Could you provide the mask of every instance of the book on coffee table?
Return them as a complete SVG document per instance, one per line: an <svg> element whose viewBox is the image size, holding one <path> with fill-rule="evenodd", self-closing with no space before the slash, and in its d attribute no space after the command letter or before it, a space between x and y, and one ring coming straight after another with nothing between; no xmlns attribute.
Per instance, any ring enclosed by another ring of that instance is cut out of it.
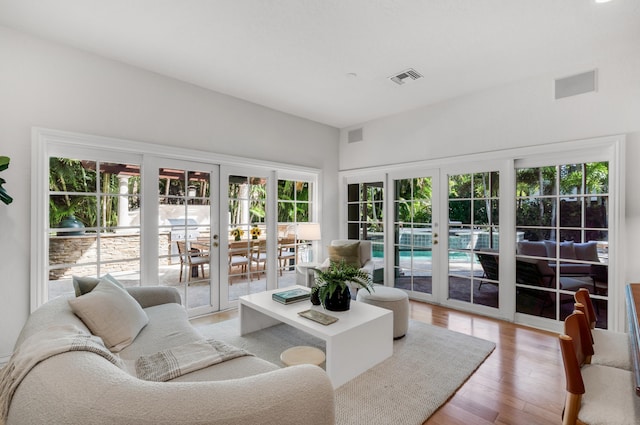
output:
<svg viewBox="0 0 640 425"><path fill-rule="evenodd" d="M311 291L299 288L295 288L297 289L293 289L275 293L272 294L272 299L283 304L288 304L309 299L310 297L310 292Z"/></svg>
<svg viewBox="0 0 640 425"><path fill-rule="evenodd" d="M338 318L321 312L316 310L310 310L307 310L297 313L301 316L314 321L320 323L324 325L328 325L337 321L338 321Z"/></svg>

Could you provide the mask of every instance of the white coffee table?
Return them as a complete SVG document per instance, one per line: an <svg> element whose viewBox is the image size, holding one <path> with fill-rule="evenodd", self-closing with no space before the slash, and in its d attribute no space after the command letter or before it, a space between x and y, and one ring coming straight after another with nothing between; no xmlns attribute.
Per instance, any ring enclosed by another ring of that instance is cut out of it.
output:
<svg viewBox="0 0 640 425"><path fill-rule="evenodd" d="M286 323L326 342L326 371L335 389L391 356L393 352L393 313L388 310L352 300L350 310L343 312L326 311L320 306L313 306L309 301L305 301L284 305L272 300L272 293L284 290L278 289L239 297L240 333L243 335L282 323ZM338 321L326 326L300 316L297 313L311 308L339 318ZM302 286L295 287L306 289Z"/></svg>

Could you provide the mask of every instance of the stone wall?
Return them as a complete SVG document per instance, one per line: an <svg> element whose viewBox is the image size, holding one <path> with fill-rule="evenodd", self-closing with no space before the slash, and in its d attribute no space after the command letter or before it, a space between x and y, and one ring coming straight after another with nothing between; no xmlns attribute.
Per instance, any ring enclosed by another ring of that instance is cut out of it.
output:
<svg viewBox="0 0 640 425"><path fill-rule="evenodd" d="M49 263L50 267L49 280L68 279L73 275L86 276L96 275L97 249L98 239L96 234L87 234L79 236L49 236ZM101 274L112 273L120 271L138 271L140 267L139 263L140 253L140 234L101 234L100 238ZM170 255L170 234L166 232L159 235L159 252L165 255ZM169 258L161 258L159 265L169 265ZM104 264L113 261L114 263Z"/></svg>

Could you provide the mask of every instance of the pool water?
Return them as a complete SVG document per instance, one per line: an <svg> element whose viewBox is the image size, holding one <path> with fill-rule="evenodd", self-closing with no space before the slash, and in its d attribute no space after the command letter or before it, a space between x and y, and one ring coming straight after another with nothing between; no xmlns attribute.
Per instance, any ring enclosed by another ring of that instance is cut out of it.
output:
<svg viewBox="0 0 640 425"><path fill-rule="evenodd" d="M432 251L400 251L400 258L412 258L418 259L431 260L432 256ZM469 261L470 258L468 253L458 252L449 252L449 260L465 261ZM373 251L373 258L384 258L383 252L379 251Z"/></svg>

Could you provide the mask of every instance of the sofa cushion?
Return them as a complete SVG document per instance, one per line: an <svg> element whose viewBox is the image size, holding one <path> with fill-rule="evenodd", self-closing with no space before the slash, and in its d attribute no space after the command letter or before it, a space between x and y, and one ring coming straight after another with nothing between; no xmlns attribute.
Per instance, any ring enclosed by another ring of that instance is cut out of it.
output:
<svg viewBox="0 0 640 425"><path fill-rule="evenodd" d="M75 292L76 297L83 295L92 291L96 286L100 282L101 278L72 276L72 281ZM118 286L124 289L124 285L123 285L115 278L112 275L108 274L102 277L102 279L106 279Z"/></svg>
<svg viewBox="0 0 640 425"><path fill-rule="evenodd" d="M149 320L146 313L134 298L123 289L106 279L102 279L91 292L76 298L67 300L72 310L85 324L93 334L102 338L107 348L114 352L118 352L131 343Z"/></svg>
<svg viewBox="0 0 640 425"><path fill-rule="evenodd" d="M352 265L358 267L358 268L362 266L360 258L360 242L352 242L339 245L332 245L328 247L328 250L330 261L339 263L339 262L343 261L347 264Z"/></svg>
<svg viewBox="0 0 640 425"><path fill-rule="evenodd" d="M595 262L599 262L599 259L597 249L597 241L590 241L592 242L580 243L575 243L574 246L576 258L579 260Z"/></svg>
<svg viewBox="0 0 640 425"><path fill-rule="evenodd" d="M140 356L152 354L159 351L209 338L216 338L216 335L203 336L189 323L187 313L184 307L175 303L170 303L144 308L149 318L149 323L140 332L133 343L126 347L119 353L120 357L126 364L130 374L135 376L135 362ZM252 357L241 357L183 375L171 381L189 382L217 381L240 378L279 369L279 367L263 359L251 356Z"/></svg>
<svg viewBox="0 0 640 425"><path fill-rule="evenodd" d="M560 247L559 258L566 259L577 259L573 241L566 241L560 243ZM556 241L545 240L544 243L548 257L552 258L556 257Z"/></svg>

